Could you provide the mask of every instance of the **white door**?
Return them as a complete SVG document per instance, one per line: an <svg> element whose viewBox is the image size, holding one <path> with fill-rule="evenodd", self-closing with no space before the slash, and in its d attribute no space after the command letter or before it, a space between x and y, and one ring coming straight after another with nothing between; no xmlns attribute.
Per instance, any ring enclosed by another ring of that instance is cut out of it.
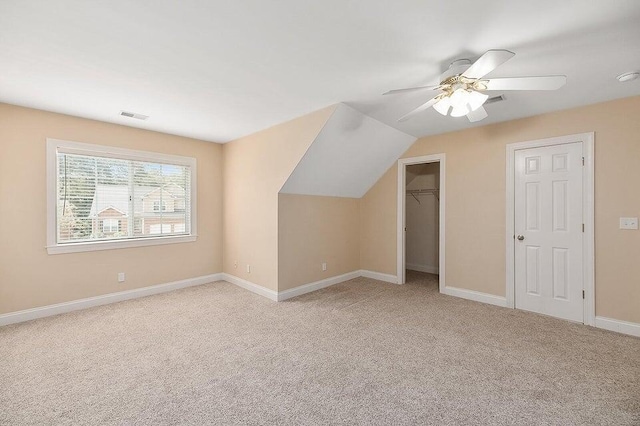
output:
<svg viewBox="0 0 640 426"><path fill-rule="evenodd" d="M582 142L573 143L515 151L515 308L541 313L583 323L583 177Z"/></svg>

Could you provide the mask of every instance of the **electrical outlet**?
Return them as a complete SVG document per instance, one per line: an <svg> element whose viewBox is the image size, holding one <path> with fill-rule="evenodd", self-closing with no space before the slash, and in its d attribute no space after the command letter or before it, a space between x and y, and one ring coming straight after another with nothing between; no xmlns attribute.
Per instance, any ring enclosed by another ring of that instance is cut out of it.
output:
<svg viewBox="0 0 640 426"><path fill-rule="evenodd" d="M237 269L238 265L238 261L235 261L234 264L234 269Z"/></svg>
<svg viewBox="0 0 640 426"><path fill-rule="evenodd" d="M120 274L119 272L117 276L118 282L120 282L121 283L125 281L125 274L124 272L120 272Z"/></svg>
<svg viewBox="0 0 640 426"><path fill-rule="evenodd" d="M246 268L247 272L248 273L250 274L251 272L251 267L248 263Z"/></svg>
<svg viewBox="0 0 640 426"><path fill-rule="evenodd" d="M638 228L638 218L636 217L620 217L620 229L633 230L637 230Z"/></svg>
<svg viewBox="0 0 640 426"><path fill-rule="evenodd" d="M328 263L324 262L322 264L322 271L326 271L327 269L327 264Z"/></svg>

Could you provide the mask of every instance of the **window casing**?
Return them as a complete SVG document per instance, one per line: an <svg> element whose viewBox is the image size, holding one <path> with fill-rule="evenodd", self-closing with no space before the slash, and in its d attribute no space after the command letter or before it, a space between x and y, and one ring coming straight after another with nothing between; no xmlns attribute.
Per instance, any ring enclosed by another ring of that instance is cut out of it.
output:
<svg viewBox="0 0 640 426"><path fill-rule="evenodd" d="M196 241L196 160L192 158L58 140L47 139L47 251L52 254Z"/></svg>

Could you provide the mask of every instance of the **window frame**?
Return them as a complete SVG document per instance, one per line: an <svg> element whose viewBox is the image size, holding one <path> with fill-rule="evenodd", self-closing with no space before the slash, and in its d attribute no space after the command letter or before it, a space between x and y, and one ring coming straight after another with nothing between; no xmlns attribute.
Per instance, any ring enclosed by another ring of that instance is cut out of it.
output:
<svg viewBox="0 0 640 426"><path fill-rule="evenodd" d="M102 232L105 233L114 233L119 232L120 228L120 220L117 218L102 218ZM105 223L109 222L108 232L105 228L106 228ZM115 221L115 231L113 230L114 228L113 224Z"/></svg>
<svg viewBox="0 0 640 426"><path fill-rule="evenodd" d="M159 201L161 200L155 200L157 201L153 201L153 212L166 212L167 210L167 204L166 200ZM156 209L156 208L156 203L158 207L158 209Z"/></svg>
<svg viewBox="0 0 640 426"><path fill-rule="evenodd" d="M197 162L195 158L109 146L47 138L46 144L47 200L47 243L46 247L48 254L56 254L117 249L158 245L193 242L197 240ZM135 238L136 237L117 240L72 242L58 244L57 239L57 158L58 150L62 150L66 153L72 154L105 157L109 158L187 166L191 168L190 197L191 208L190 217L190 234L182 235L169 235L153 237Z"/></svg>

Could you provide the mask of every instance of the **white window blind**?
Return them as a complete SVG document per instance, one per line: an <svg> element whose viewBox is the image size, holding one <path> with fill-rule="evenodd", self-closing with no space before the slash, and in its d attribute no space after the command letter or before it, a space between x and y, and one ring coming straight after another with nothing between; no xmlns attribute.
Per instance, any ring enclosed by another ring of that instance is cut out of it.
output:
<svg viewBox="0 0 640 426"><path fill-rule="evenodd" d="M100 155L78 154L76 149L66 149L58 147L56 151L56 245L84 242L112 241L191 235L191 196L192 168L188 165L118 158L117 154Z"/></svg>

